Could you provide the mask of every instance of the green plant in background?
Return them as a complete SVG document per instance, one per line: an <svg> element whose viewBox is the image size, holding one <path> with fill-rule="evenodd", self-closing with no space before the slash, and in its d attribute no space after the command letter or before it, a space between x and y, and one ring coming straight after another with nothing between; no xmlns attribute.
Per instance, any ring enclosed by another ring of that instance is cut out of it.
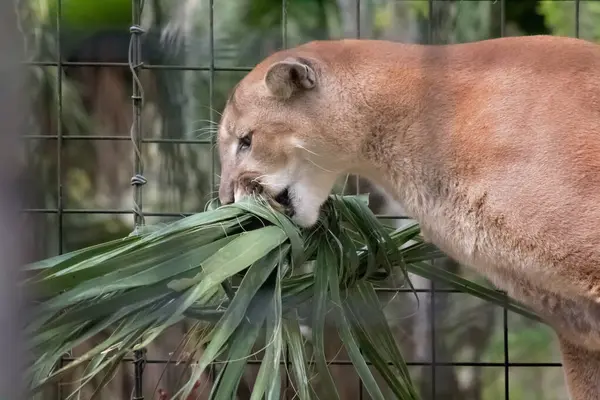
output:
<svg viewBox="0 0 600 400"><path fill-rule="evenodd" d="M132 4L130 0L104 0L100 1L78 0L61 0L61 24L70 28L90 30L111 28L116 29L127 29L131 24L131 20ZM58 13L58 0L47 0L38 2L41 12L40 19L54 25L56 21Z"/></svg>
<svg viewBox="0 0 600 400"><path fill-rule="evenodd" d="M538 10L545 18L546 24L551 30L553 35L566 36L575 36L576 21L575 16L575 2L542 0L538 2ZM580 37L596 42L600 41L600 25L597 23L600 18L600 2L594 1L580 1L580 13L579 17L580 25Z"/></svg>
<svg viewBox="0 0 600 400"><path fill-rule="evenodd" d="M106 205L107 201L129 197L129 185L112 184L108 191L99 194L97 188L99 180L110 180L112 167L120 175L129 171L127 160L132 153L125 142L93 141L93 135L127 135L130 128L129 124L131 104L130 97L121 95L130 91L131 84L128 67L83 68L71 66L60 71L54 66L31 68L31 91L29 95L35 105L29 135L56 135L59 122L58 117L59 104L62 135L90 135L90 141L64 141L61 151L65 203L67 208L123 208L116 205ZM85 0L61 0L61 39L57 35L57 22L58 0L20 0L18 10L24 29L28 34L27 46L29 58L35 61L71 61L104 62L126 62L132 11L130 0L89 1ZM158 164L155 175L150 177L154 184L161 187L161 197L146 195L146 204L158 203L158 207L177 202L177 210L199 210L204 204L210 191L208 180L209 168L202 164L210 163L209 146L179 146L166 143L154 143L144 146L144 150L154 147L153 166ZM206 119L202 109L184 116L183 74L159 70L142 72L151 77L143 82L155 88L145 99L144 111L155 109L157 113L146 115L143 123L145 136L176 140L185 137L188 129L184 120ZM32 173L40 177L40 186L34 208L52 208L56 206L57 152L55 140L28 141ZM102 238L114 234L112 227L119 221L121 235L128 230L129 218L118 216L91 216L82 214L79 218L65 218L64 250L70 250L95 243L94 234ZM162 17L153 14L172 12L172 7L159 7L159 1L148 2L146 8L148 34L144 36L145 62L162 64L181 56L179 50L164 51L158 43L161 26L157 23ZM123 151L114 153L113 162L103 162L111 153L105 149L115 142ZM101 74L105 78L110 74L111 85L97 83ZM93 43L104 43L96 50L84 41L94 37ZM106 109L107 100L99 100L102 96L110 98L114 109ZM71 168L78 170L78 179L72 180ZM206 87L198 91L205 99L208 91ZM82 191L81 183L91 186L92 190ZM47 222L38 217L36 223L41 225Z"/></svg>
<svg viewBox="0 0 600 400"><path fill-rule="evenodd" d="M175 396L187 396L208 366L220 357L228 362L216 380L211 399L230 399L236 391L252 349L262 332L267 344L252 398L279 398L280 386L279 364L284 346L291 351L293 377L300 400L311 398L312 371L307 362L296 314L297 308L311 299L314 365L320 380L324 383L328 398L339 398L328 371L323 348L325 315L331 310L340 335L355 368L372 399L386 399L367 364L371 362L396 398L418 399L403 358L383 313L373 285L385 278L396 268L432 278L496 303L505 303L505 299L494 291L477 285L430 265L428 261L441 255L437 249L419 240L416 224L397 231L381 225L369 209L363 198L333 196L326 204L319 225L309 230L300 230L284 215L277 212L259 198L203 212L162 227L149 227L142 233L34 263L26 269L36 274L25 284L41 297L27 330L36 360L30 370L30 383L34 390L55 382L68 371L84 363L88 364L81 386L102 372L103 378L96 392L109 380L113 371L131 351L148 345L170 326L187 318L203 322L195 347L207 345L192 369L190 379ZM89 351L63 367L56 367L62 355L105 329L112 329L112 334ZM533 315L518 304L509 302L509 308L528 316ZM229 282L235 275L243 278L236 290ZM299 267L312 263L312 270L305 272Z"/></svg>

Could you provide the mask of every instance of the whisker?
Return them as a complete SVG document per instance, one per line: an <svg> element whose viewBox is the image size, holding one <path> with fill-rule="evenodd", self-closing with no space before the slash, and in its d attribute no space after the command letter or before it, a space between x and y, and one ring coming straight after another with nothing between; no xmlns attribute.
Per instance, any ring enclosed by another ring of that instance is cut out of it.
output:
<svg viewBox="0 0 600 400"><path fill-rule="evenodd" d="M214 127L204 127L200 128L187 131L184 134L185 137L199 133L199 134L194 136L193 135L194 139L199 139L203 137L204 136L208 136L217 135L218 133L218 128Z"/></svg>
<svg viewBox="0 0 600 400"><path fill-rule="evenodd" d="M204 127L192 130L188 133L203 132L207 132L205 131L212 132L218 132L218 128L217 127L209 126L208 127Z"/></svg>
<svg viewBox="0 0 600 400"><path fill-rule="evenodd" d="M217 132L203 132L195 136L195 139L201 139L215 137L217 134Z"/></svg>
<svg viewBox="0 0 600 400"><path fill-rule="evenodd" d="M343 184L341 192L342 194L346 192L346 188L349 180L350 174L346 174L345 181L344 179L344 184Z"/></svg>
<svg viewBox="0 0 600 400"><path fill-rule="evenodd" d="M306 158L306 160L307 160L317 167L326 172L332 173L336 173L333 171L331 171L319 165L313 161L309 158Z"/></svg>
<svg viewBox="0 0 600 400"><path fill-rule="evenodd" d="M204 107L210 111L211 111L217 114L222 117L222 113L209 106L202 105L199 107Z"/></svg>
<svg viewBox="0 0 600 400"><path fill-rule="evenodd" d="M322 157L320 155L316 153L297 143L295 143L294 146L307 152L318 157ZM333 171L331 171L319 165L309 158L306 158L307 160L317 167L323 170L324 171L332 173L336 173Z"/></svg>
<svg viewBox="0 0 600 400"><path fill-rule="evenodd" d="M218 125L219 123L220 122L209 120L211 119L200 119L196 120L192 120L191 123L193 124L201 122L205 122L211 124Z"/></svg>
<svg viewBox="0 0 600 400"><path fill-rule="evenodd" d="M208 127L204 127L196 129L189 131L190 134L200 132L202 133L207 132L212 132L216 133L218 132L218 128L217 127L209 126Z"/></svg>
<svg viewBox="0 0 600 400"><path fill-rule="evenodd" d="M270 177L272 175L264 174L266 175L262 175L255 177L257 178L252 179L252 182L254 182L264 185L264 183L261 179ZM285 188L287 186L286 184L270 183L270 186L274 186L278 188L281 187Z"/></svg>
<svg viewBox="0 0 600 400"><path fill-rule="evenodd" d="M320 157L320 155L312 151L301 145L296 143L294 146L303 150L309 153L318 157Z"/></svg>

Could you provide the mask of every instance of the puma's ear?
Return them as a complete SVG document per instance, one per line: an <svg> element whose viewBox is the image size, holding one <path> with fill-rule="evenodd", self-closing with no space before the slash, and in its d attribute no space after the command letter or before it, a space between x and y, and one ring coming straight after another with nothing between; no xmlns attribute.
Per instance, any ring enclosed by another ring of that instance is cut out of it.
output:
<svg viewBox="0 0 600 400"><path fill-rule="evenodd" d="M312 67L308 65L305 61L295 58L289 58L283 61L277 62L271 65L265 76L265 82L267 87L273 95L285 99L289 98L298 91L312 89L316 84L316 74Z"/></svg>

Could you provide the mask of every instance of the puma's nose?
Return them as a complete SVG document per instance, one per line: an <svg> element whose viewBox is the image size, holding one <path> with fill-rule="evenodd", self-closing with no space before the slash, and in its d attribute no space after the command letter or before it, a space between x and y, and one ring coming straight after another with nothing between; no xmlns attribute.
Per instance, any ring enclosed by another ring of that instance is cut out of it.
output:
<svg viewBox="0 0 600 400"><path fill-rule="evenodd" d="M223 205L230 204L234 202L234 193L233 186L230 182L226 182L222 180L221 181L219 188L219 199L221 204Z"/></svg>

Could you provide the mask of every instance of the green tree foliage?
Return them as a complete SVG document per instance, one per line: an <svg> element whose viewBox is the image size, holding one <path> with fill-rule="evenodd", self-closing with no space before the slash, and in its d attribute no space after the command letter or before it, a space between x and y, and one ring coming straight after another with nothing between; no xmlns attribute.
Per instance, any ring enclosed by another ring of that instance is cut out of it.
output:
<svg viewBox="0 0 600 400"><path fill-rule="evenodd" d="M131 23L131 0L103 0L99 1L79 0L61 0L61 23L71 28L91 30L112 28L115 29L123 29L128 27ZM46 3L45 9L47 10L45 16L53 25L56 21L56 17L58 12L58 0L49 0L46 2L42 1L40 4Z"/></svg>
<svg viewBox="0 0 600 400"><path fill-rule="evenodd" d="M540 14L544 16L547 26L550 28L553 35L567 36L575 36L576 28L575 5L575 1L551 1L545 0L539 2L538 9ZM580 25L580 37L596 42L600 40L600 25L598 22L600 19L600 2L594 1L580 1L580 13L579 17Z"/></svg>
<svg viewBox="0 0 600 400"><path fill-rule="evenodd" d="M513 27L514 31L520 34L528 35L549 34L551 33L547 26L545 16L539 12L538 0L505 0L505 13L508 27ZM496 15L499 21L499 12L497 12ZM499 6L499 1L494 2ZM570 1L566 1L563 3L567 3Z"/></svg>

